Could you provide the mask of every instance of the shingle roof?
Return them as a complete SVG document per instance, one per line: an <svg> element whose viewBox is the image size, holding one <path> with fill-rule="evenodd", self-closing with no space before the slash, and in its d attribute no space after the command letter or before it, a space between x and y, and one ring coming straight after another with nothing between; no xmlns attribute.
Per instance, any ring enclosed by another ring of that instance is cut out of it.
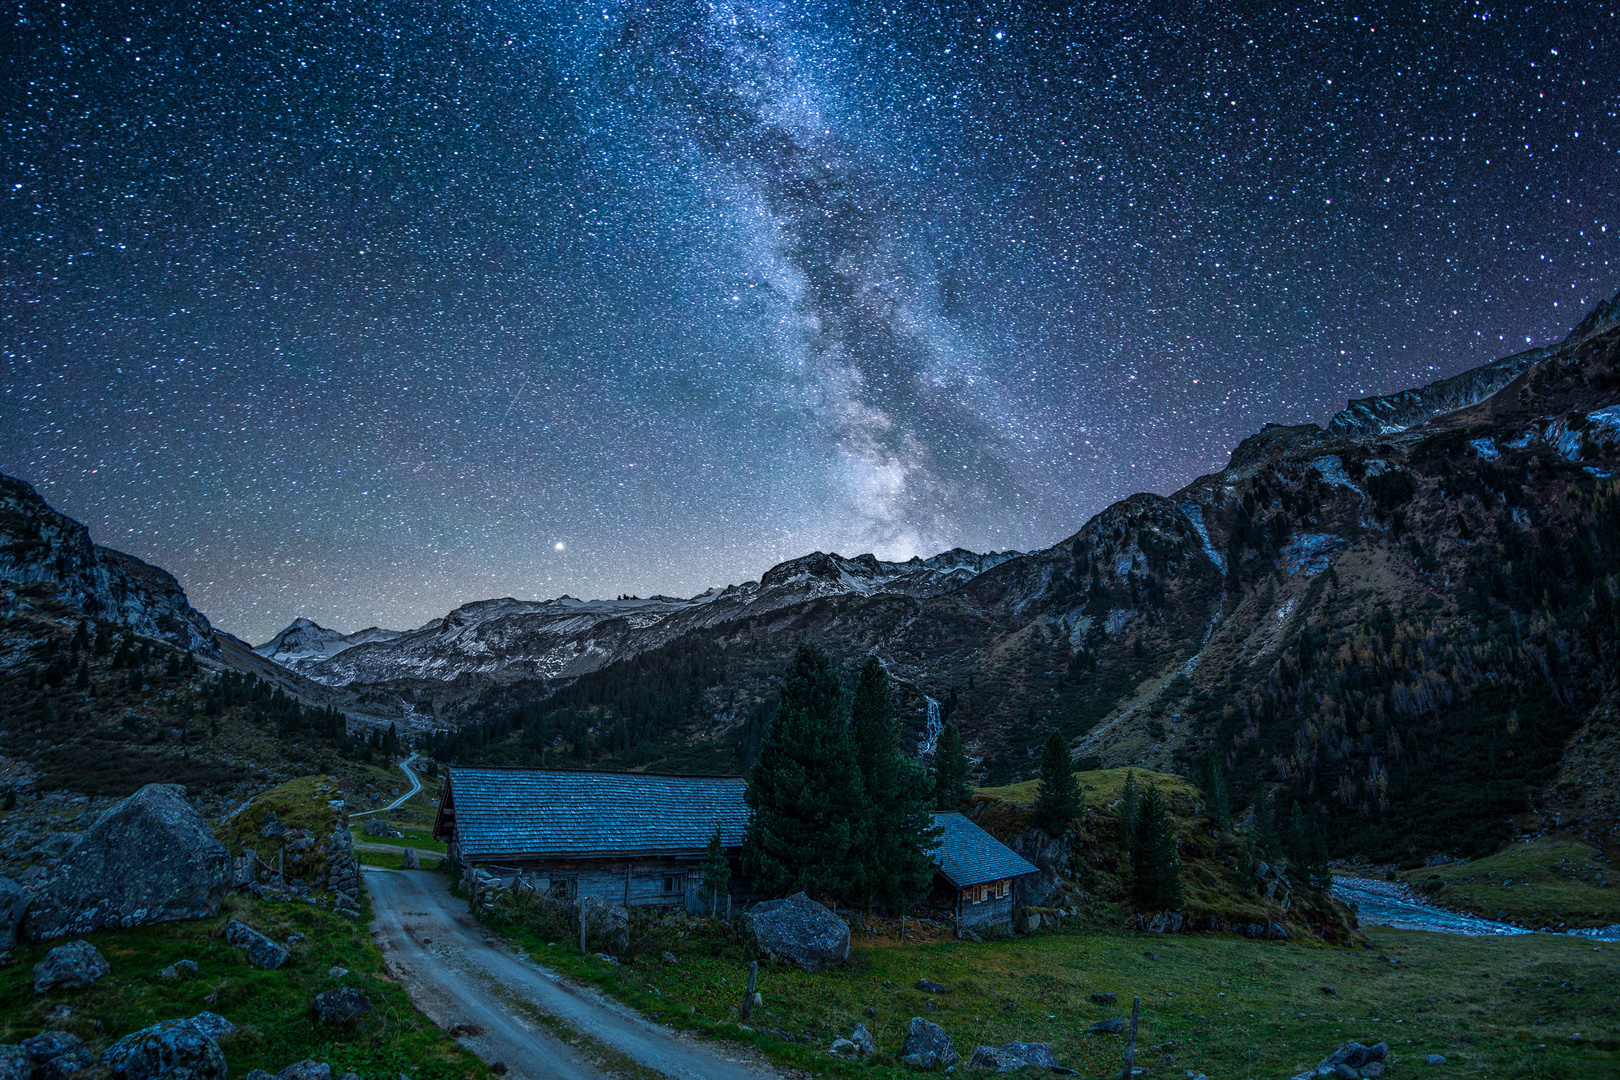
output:
<svg viewBox="0 0 1620 1080"><path fill-rule="evenodd" d="M719 827L723 843L730 849L741 845L750 811L744 801L745 779L738 777L679 776L649 774L452 768L447 782L455 814L455 836L464 859L701 853Z"/></svg>
<svg viewBox="0 0 1620 1080"><path fill-rule="evenodd" d="M1036 872L1037 868L959 812L936 812L932 814L934 825L944 830L933 855L941 873L956 887L961 888Z"/></svg>

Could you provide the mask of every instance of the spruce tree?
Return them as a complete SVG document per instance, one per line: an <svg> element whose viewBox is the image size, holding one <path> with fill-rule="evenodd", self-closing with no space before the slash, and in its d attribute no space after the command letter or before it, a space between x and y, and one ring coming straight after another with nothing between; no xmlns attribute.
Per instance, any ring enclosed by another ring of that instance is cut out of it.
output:
<svg viewBox="0 0 1620 1080"><path fill-rule="evenodd" d="M1133 770L1128 770L1118 811L1118 821L1122 843L1128 847L1132 844L1139 813L1140 794Z"/></svg>
<svg viewBox="0 0 1620 1080"><path fill-rule="evenodd" d="M1206 815L1210 822L1222 829L1230 827L1230 810L1224 768L1219 755L1211 750L1200 759L1198 774L1198 783L1203 792Z"/></svg>
<svg viewBox="0 0 1620 1080"><path fill-rule="evenodd" d="M971 795L968 780L969 767L958 728L952 723L946 723L937 739L934 762L934 803L937 810L957 810Z"/></svg>
<svg viewBox="0 0 1620 1080"><path fill-rule="evenodd" d="M784 895L801 890L814 896L859 899L860 873L852 851L864 813L864 793L848 725L843 718L841 684L830 657L818 646L808 643L800 645L780 687L776 717L750 772L746 800L753 810L744 847L744 870L755 886L770 895Z"/></svg>
<svg viewBox="0 0 1620 1080"><path fill-rule="evenodd" d="M730 865L724 850L718 825L706 849L706 855L703 867L703 889L709 899L711 916L716 912L718 896L728 892L731 875Z"/></svg>
<svg viewBox="0 0 1620 1080"><path fill-rule="evenodd" d="M1060 837L1083 808L1083 796L1076 781L1068 742L1055 730L1049 735L1043 756L1037 796L1033 812L1033 822L1054 838Z"/></svg>
<svg viewBox="0 0 1620 1080"><path fill-rule="evenodd" d="M888 911L904 911L926 894L934 877L930 852L938 839L928 812L933 789L921 764L904 755L900 748L898 712L887 671L875 656L869 656L862 667L851 705L851 729L865 797L866 815L856 848L863 871L863 890L866 901Z"/></svg>
<svg viewBox="0 0 1620 1080"><path fill-rule="evenodd" d="M1140 908L1173 908L1181 903L1180 868L1174 825L1163 797L1157 786L1149 783L1142 795L1132 837L1131 862L1134 876L1133 899Z"/></svg>

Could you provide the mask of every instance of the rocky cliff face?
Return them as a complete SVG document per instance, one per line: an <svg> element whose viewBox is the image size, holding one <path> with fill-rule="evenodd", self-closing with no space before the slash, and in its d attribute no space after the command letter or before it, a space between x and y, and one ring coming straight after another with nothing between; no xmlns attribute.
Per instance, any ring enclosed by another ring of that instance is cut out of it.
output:
<svg viewBox="0 0 1620 1080"><path fill-rule="evenodd" d="M0 611L14 611L48 599L89 616L118 622L143 635L156 638L211 658L218 655L211 626L205 616L191 607L183 590L171 574L122 552L94 545L85 526L49 507L28 483L0 474Z"/></svg>

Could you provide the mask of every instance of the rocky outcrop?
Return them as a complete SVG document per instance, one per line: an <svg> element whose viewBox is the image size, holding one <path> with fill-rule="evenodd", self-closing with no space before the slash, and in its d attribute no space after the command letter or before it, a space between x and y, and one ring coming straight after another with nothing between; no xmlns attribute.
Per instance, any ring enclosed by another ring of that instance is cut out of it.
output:
<svg viewBox="0 0 1620 1080"><path fill-rule="evenodd" d="M40 994L59 989L87 989L110 971L110 965L103 955L87 941L78 940L51 949L33 969L35 994Z"/></svg>
<svg viewBox="0 0 1620 1080"><path fill-rule="evenodd" d="M26 594L31 588L46 587L55 599L90 616L120 623L139 633L209 657L218 657L211 626L205 616L191 607L182 588L169 573L122 552L94 545L84 525L52 509L26 482L0 474L0 614L28 603Z"/></svg>
<svg viewBox="0 0 1620 1080"><path fill-rule="evenodd" d="M102 929L124 928L165 921L216 916L231 879L231 861L225 846L216 839L178 785L149 784L104 812L70 849L56 873L32 895L24 924L26 938L37 941Z"/></svg>
<svg viewBox="0 0 1620 1080"><path fill-rule="evenodd" d="M0 952L5 952L14 948L20 939L27 903L27 898L20 886L8 877L0 877Z"/></svg>
<svg viewBox="0 0 1620 1080"><path fill-rule="evenodd" d="M153 1025L125 1036L103 1052L101 1062L117 1080L226 1080L228 1073L225 1057L213 1036L195 1020L170 1020ZM205 1026L217 1030L217 1024Z"/></svg>
<svg viewBox="0 0 1620 1080"><path fill-rule="evenodd" d="M1053 839L1044 830L1030 826L1009 839L1007 846L1038 868L1039 874L1022 876L1015 883L1015 902L1018 907L1042 907L1062 886L1065 876L1070 873L1073 860L1072 833Z"/></svg>
<svg viewBox="0 0 1620 1080"><path fill-rule="evenodd" d="M910 1022L898 1058L902 1063L921 1069L950 1068L957 1064L958 1056L954 1044L941 1026L919 1017L913 1017Z"/></svg>
<svg viewBox="0 0 1620 1080"><path fill-rule="evenodd" d="M816 972L841 965L849 957L850 937L848 925L825 907L800 892L786 898L758 903L747 915L747 928L762 949L772 956L794 963L807 972Z"/></svg>

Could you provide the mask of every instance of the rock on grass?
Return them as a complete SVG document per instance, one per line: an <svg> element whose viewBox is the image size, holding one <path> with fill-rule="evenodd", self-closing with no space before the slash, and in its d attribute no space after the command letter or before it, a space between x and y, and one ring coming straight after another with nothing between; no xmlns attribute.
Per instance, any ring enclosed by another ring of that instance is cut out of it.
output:
<svg viewBox="0 0 1620 1080"><path fill-rule="evenodd" d="M103 955L90 943L81 939L51 949L42 961L34 966L34 992L40 994L59 989L86 989L110 971L110 965Z"/></svg>

